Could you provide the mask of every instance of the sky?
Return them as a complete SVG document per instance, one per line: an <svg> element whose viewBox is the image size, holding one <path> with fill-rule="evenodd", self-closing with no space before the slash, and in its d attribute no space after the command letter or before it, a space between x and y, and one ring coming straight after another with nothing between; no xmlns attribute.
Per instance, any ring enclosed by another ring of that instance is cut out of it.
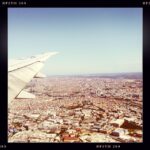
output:
<svg viewBox="0 0 150 150"><path fill-rule="evenodd" d="M41 71L48 75L92 74L95 73L109 73L132 72L142 72L142 44L143 46L142 35L143 15L142 8L8 8L8 59L15 59L40 54L44 52L56 51L60 53L48 59L44 67Z"/></svg>

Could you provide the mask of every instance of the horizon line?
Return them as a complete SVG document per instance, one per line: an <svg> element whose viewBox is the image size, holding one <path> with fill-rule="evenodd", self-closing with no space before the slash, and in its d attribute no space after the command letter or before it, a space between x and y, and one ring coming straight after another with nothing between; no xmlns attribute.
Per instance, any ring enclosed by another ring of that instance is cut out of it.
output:
<svg viewBox="0 0 150 150"><path fill-rule="evenodd" d="M84 75L82 76L87 75L104 75L117 74L133 74L138 73L142 74L144 72L140 71L135 71L137 72L110 72L106 73L108 72L100 73L76 73L68 74L70 73L64 74L47 74L47 76L80 76Z"/></svg>

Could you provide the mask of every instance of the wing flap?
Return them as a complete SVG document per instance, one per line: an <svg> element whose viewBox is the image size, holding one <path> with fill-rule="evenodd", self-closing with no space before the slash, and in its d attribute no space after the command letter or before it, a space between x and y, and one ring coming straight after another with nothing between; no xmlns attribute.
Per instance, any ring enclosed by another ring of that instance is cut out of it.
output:
<svg viewBox="0 0 150 150"><path fill-rule="evenodd" d="M36 77L34 78L45 78L46 76L46 75L40 72L34 76Z"/></svg>
<svg viewBox="0 0 150 150"><path fill-rule="evenodd" d="M16 98L19 99L34 99L35 97L36 96L32 94L23 90L22 90Z"/></svg>

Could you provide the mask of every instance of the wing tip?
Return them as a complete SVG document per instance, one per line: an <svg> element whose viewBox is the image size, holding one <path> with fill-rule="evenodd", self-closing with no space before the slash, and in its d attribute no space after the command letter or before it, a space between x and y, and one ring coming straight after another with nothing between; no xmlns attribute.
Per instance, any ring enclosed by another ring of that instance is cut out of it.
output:
<svg viewBox="0 0 150 150"><path fill-rule="evenodd" d="M59 52L58 51L54 51L52 52L48 52L48 54L53 55L59 54Z"/></svg>

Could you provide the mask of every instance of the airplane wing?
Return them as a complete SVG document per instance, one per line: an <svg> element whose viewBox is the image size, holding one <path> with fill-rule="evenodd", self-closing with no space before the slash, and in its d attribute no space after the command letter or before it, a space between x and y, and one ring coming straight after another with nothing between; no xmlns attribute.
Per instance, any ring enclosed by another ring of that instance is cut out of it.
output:
<svg viewBox="0 0 150 150"><path fill-rule="evenodd" d="M43 66L45 62L49 57L58 53L59 52L48 52L50 53L46 53L39 55L33 56L29 58L23 59L11 60L9 61L8 72L8 103L10 103L14 98L19 97L21 98L23 95L24 97L28 97L28 96L32 98L33 97L34 99L34 96L33 95L29 93L21 92L25 87L28 82L30 82L33 77L44 77L44 75L40 73L39 72ZM18 96L21 94L22 96Z"/></svg>

